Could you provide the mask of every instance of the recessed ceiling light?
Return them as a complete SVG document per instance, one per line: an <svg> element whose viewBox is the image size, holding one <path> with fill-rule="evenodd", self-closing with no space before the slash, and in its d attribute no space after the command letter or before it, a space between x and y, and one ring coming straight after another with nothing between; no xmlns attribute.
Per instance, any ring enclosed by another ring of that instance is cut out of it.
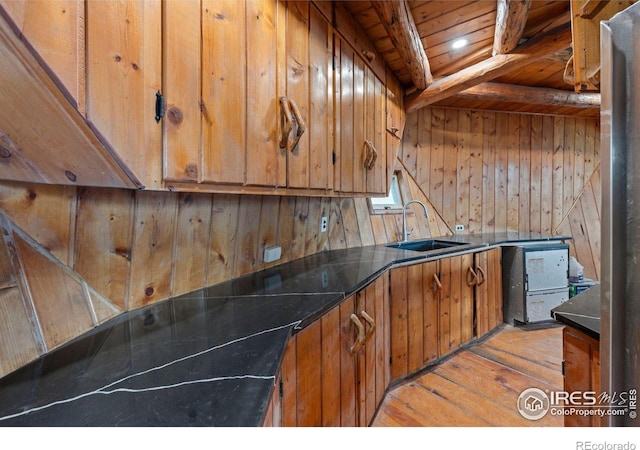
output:
<svg viewBox="0 0 640 450"><path fill-rule="evenodd" d="M464 47L468 44L468 41L466 39L462 38L454 41L453 42L451 45L452 49L460 49Z"/></svg>

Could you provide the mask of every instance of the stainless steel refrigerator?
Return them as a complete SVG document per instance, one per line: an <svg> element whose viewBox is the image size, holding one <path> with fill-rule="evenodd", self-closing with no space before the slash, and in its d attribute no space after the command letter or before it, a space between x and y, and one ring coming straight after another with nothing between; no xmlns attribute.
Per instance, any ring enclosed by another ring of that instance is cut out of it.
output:
<svg viewBox="0 0 640 450"><path fill-rule="evenodd" d="M524 246L511 246L503 248L502 262L503 266L503 291L504 295L503 316L505 322L517 326L552 321L550 313L552 309L569 299L569 248L567 244L559 243L555 244L536 244Z"/></svg>
<svg viewBox="0 0 640 450"><path fill-rule="evenodd" d="M640 387L640 143L640 3L636 3L601 25L601 164L602 186L601 279L601 322L600 326L601 390L609 394L636 392ZM610 425L639 425L640 419L634 415L610 416Z"/></svg>

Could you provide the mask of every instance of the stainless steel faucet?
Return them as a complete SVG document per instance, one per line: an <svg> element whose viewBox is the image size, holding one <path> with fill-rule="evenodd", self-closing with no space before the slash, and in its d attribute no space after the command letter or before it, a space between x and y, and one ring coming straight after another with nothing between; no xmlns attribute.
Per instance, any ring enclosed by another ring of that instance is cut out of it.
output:
<svg viewBox="0 0 640 450"><path fill-rule="evenodd" d="M425 216L428 220L429 215L426 207L425 204L418 200L412 200L408 202L403 206L402 215L403 213L403 242L407 242L408 241L408 237L411 232L407 232L406 219L406 210L409 205L413 203L417 203L421 205L424 211Z"/></svg>

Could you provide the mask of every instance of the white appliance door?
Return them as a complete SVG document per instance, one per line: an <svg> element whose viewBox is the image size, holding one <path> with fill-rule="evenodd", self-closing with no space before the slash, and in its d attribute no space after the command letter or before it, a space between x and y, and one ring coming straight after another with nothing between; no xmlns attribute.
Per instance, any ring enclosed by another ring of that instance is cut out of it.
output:
<svg viewBox="0 0 640 450"><path fill-rule="evenodd" d="M568 287L568 249L552 249L531 251L527 249L525 255L526 290L530 292L535 291L562 288Z"/></svg>
<svg viewBox="0 0 640 450"><path fill-rule="evenodd" d="M569 290L567 287L562 289L532 292L527 293L525 303L526 305L525 310L526 322L529 323L551 320L551 309L555 308L569 299Z"/></svg>

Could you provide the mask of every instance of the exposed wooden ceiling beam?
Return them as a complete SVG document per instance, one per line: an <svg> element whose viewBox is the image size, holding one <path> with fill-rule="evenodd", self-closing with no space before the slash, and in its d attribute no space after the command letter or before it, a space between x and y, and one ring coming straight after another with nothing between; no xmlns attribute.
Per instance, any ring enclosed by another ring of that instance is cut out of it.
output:
<svg viewBox="0 0 640 450"><path fill-rule="evenodd" d="M427 56L408 5L405 0L384 1L372 0L371 4L379 17L391 40L408 70L414 85L418 90L425 90L433 81Z"/></svg>
<svg viewBox="0 0 640 450"><path fill-rule="evenodd" d="M504 55L497 55L446 77L434 81L428 88L421 92L407 96L405 100L405 105L407 112L412 112L469 88L504 75L527 65L536 59L567 48L571 45L571 27L567 24L535 37L518 47L514 52Z"/></svg>
<svg viewBox="0 0 640 450"><path fill-rule="evenodd" d="M546 105L554 107L567 107L591 109L600 109L600 93L577 93L570 91L555 89L486 82L470 88L452 96L457 99L476 100L486 100L516 103L526 103L540 105Z"/></svg>
<svg viewBox="0 0 640 450"><path fill-rule="evenodd" d="M517 47L524 32L532 0L498 0L496 21L493 50L493 55L505 54L509 53Z"/></svg>

